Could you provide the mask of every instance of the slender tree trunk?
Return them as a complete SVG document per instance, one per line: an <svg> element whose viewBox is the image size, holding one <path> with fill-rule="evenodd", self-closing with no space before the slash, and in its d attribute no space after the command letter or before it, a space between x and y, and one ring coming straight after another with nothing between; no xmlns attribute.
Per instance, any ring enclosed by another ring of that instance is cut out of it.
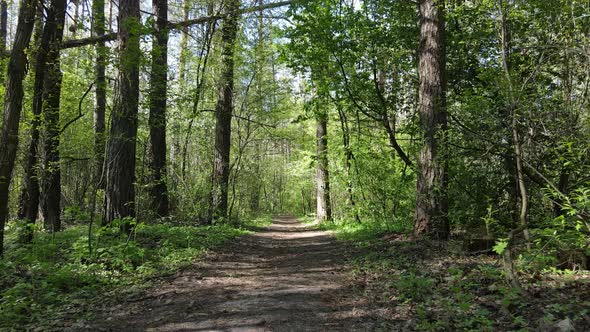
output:
<svg viewBox="0 0 590 332"><path fill-rule="evenodd" d="M572 107L572 90L573 86L570 59L570 51L567 47L564 48L562 81L563 87L563 100L565 108L567 112L565 119L565 123L567 124L566 135L570 137L578 134L578 124L579 120L578 111ZM567 195L570 181L571 171L570 166L566 163L561 168L558 183L558 191L564 195ZM561 194L558 193L553 205L554 216L559 216L563 214L563 205L565 201Z"/></svg>
<svg viewBox="0 0 590 332"><path fill-rule="evenodd" d="M353 210L355 221L359 223L361 222L358 212L356 208L356 202L353 191L352 170L352 163L354 156L352 149L350 145L350 130L348 125L348 121L346 115L342 109L338 109L339 116L341 125L343 144L345 151L345 165L347 180L346 179L347 185L348 201L352 210Z"/></svg>
<svg viewBox="0 0 590 332"><path fill-rule="evenodd" d="M391 117L388 113L388 106L385 97L385 86L386 82L385 71L377 69L377 61L373 61L373 78L375 89L377 93L379 101L381 105L380 120L388 136L389 142L391 146L408 167L414 168L413 162L411 160L399 144L396 138L396 121L395 116ZM393 154L394 158L395 154Z"/></svg>
<svg viewBox="0 0 590 332"><path fill-rule="evenodd" d="M94 122L94 142L95 168L95 181L97 181L97 188L104 189L105 183L103 174L104 170L105 142L106 118L106 105L107 101L106 96L107 85L106 78L106 63L108 52L104 42L100 42L96 44L95 82L95 95ZM106 21L104 12L105 10L105 0L95 0L92 2L93 22L93 32L95 36L101 36L105 34L105 27Z"/></svg>
<svg viewBox="0 0 590 332"><path fill-rule="evenodd" d="M7 32L8 10L8 6L6 0L1 0L0 3L0 59L4 60L8 57L7 50ZM2 61L0 67L0 86L5 84L6 67L4 61ZM0 117L2 114L0 112Z"/></svg>
<svg viewBox="0 0 590 332"><path fill-rule="evenodd" d="M46 58L46 70L43 79L43 97L42 106L44 137L44 166L41 201L45 227L50 232L61 231L61 180L59 146L61 128L60 123L60 101L62 77L60 62L60 52L65 22L66 0L52 0L48 11L42 39L48 42L49 47Z"/></svg>
<svg viewBox="0 0 590 332"><path fill-rule="evenodd" d="M12 177L18 145L18 133L24 93L23 88L23 81L27 72L27 49L29 45L34 25L37 1L33 0L22 0L20 4L17 26L11 53L7 69L6 83L5 88L5 99L3 121L0 136L0 185L0 258L3 254L4 229L8 214L9 187Z"/></svg>
<svg viewBox="0 0 590 332"><path fill-rule="evenodd" d="M6 52L7 44L7 32L8 10L8 6L6 0L2 0L1 2L0 0L0 53L3 57Z"/></svg>
<svg viewBox="0 0 590 332"><path fill-rule="evenodd" d="M328 169L328 149L327 114L321 114L316 116L316 127L317 161L316 179L317 183L317 217L319 221L332 221L332 215L330 195L329 170Z"/></svg>
<svg viewBox="0 0 590 332"><path fill-rule="evenodd" d="M141 55L139 45L139 40L141 28L139 0L121 0L119 4L119 12L118 16L119 26L118 36L119 46L119 76L118 83L111 120L110 137L107 150L108 161L107 166L107 180L105 192L105 214L104 223L109 224L116 219L135 218L135 189L136 143L138 120L139 81L139 64ZM131 223L125 222L122 227L123 231L127 232L131 231Z"/></svg>
<svg viewBox="0 0 590 332"><path fill-rule="evenodd" d="M448 220L447 181L447 171L446 158L439 155L442 140L447 128L446 100L445 95L446 91L445 68L446 64L444 10L444 1L430 0L419 0L421 38L419 64L420 88L419 113L424 135L424 144L418 162L417 194L414 233L417 237L426 236L436 239L448 239L450 232Z"/></svg>
<svg viewBox="0 0 590 332"><path fill-rule="evenodd" d="M519 205L520 209L519 214L519 223L528 246L530 246L530 238L527 226L528 222L528 211L529 207L528 200L528 194L524 176L523 163L523 154L518 123L517 105L515 93L511 75L511 58L510 33L508 23L508 6L501 1L500 2L501 35L502 63L505 78L508 84L508 103L507 107L511 122L511 129L515 169L515 175L519 196ZM509 246L506 250L510 250Z"/></svg>
<svg viewBox="0 0 590 332"><path fill-rule="evenodd" d="M35 224L39 211L40 189L39 179L38 150L40 134L39 127L41 123L43 83L46 66L46 57L49 45L47 41L43 40L44 21L43 23L44 12L41 6L37 6L37 14L35 26L35 36L36 54L34 64L35 72L32 108L33 116L31 120L30 139L27 158L24 173L23 184L20 197L18 216L19 220L26 220L28 226L23 233L20 240L24 243L28 243L32 241L33 235L32 225Z"/></svg>
<svg viewBox="0 0 590 332"><path fill-rule="evenodd" d="M181 176L184 181L186 178L186 172L188 152L188 147L194 123L204 91L206 79L205 76L209 59L212 42L216 28L216 22L208 22L206 26L204 42L200 50L199 56L199 60L197 68L196 87L195 95L193 101L191 118L187 129L182 151L182 163ZM208 13L213 13L213 6L210 2L207 7Z"/></svg>
<svg viewBox="0 0 590 332"><path fill-rule="evenodd" d="M175 192L178 185L178 179L182 174L180 171L182 166L181 161L182 161L181 146L181 138L180 113L183 107L178 105L174 108L179 117L180 118L173 120L171 125L172 131L170 154L169 189L173 192ZM184 27L181 29L180 54L179 59L178 80L179 84L180 96L185 96L187 92L186 71L186 67L189 50L188 47L188 27ZM190 9L190 5L189 0L184 0L183 7L183 19L184 21L188 20ZM170 210L174 210L177 205L177 198L172 195L169 199ZM181 104L179 101L177 104Z"/></svg>
<svg viewBox="0 0 590 332"><path fill-rule="evenodd" d="M238 24L238 11L240 4L240 0L228 0L227 7L227 16L223 23L222 34L222 70L218 93L218 101L216 109L216 117L215 140L214 162L212 190L212 220L213 222L227 218L228 204L228 186L230 167L231 129L231 122L233 111L234 75L234 55Z"/></svg>
<svg viewBox="0 0 590 332"><path fill-rule="evenodd" d="M156 18L155 27L155 40L152 47L152 62L150 100L150 113L149 117L151 158L150 165L153 184L151 191L152 207L159 217L167 216L169 213L169 205L166 173L166 155L167 151L166 136L167 76L168 30L166 26L168 18L168 4L167 0L153 0L154 14Z"/></svg>
<svg viewBox="0 0 590 332"><path fill-rule="evenodd" d="M520 282L514 268L512 254L513 243L516 234L522 231L529 246L530 244L527 226L528 220L528 196L523 169L523 154L518 125L518 117L515 93L511 76L511 61L510 31L508 25L508 6L501 0L500 0L499 5L501 24L501 38L502 66L506 81L508 84L508 98L507 113L510 117L511 121L510 129L512 137L512 145L514 156L514 164L515 176L519 197L519 204L520 210L518 215L520 226L509 232L507 241L508 245L504 250L503 255L504 268L506 276L512 287L520 289L521 287Z"/></svg>

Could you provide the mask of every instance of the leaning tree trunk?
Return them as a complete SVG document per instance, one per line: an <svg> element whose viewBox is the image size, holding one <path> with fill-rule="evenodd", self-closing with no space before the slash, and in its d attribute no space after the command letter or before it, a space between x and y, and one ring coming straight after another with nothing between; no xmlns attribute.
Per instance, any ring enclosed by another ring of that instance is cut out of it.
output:
<svg viewBox="0 0 590 332"><path fill-rule="evenodd" d="M105 122L106 106L106 93L107 85L105 71L108 52L104 41L96 43L95 85L95 101L96 103L94 111L94 139L95 171L95 179L98 188L104 188L105 181L104 175L105 136L106 120ZM105 0L95 0L92 2L93 22L93 31L95 36L101 36L105 34Z"/></svg>
<svg viewBox="0 0 590 332"><path fill-rule="evenodd" d="M115 219L135 218L135 189L136 143L138 120L139 81L139 64L141 55L139 44L141 29L139 0L121 0L119 4L119 13L118 17L119 25L118 37L119 45L119 75L118 82L111 119L110 137L108 141L105 199L105 214L103 223L110 225ZM123 222L122 231L129 232L132 225L128 222Z"/></svg>
<svg viewBox="0 0 590 332"><path fill-rule="evenodd" d="M18 145L18 133L24 93L23 88L23 81L27 72L27 49L29 45L34 25L37 1L33 0L22 0L20 6L17 26L12 49L7 69L6 83L5 88L5 99L3 121L0 136L0 181L0 258L3 254L4 229L8 214L9 187L12 177Z"/></svg>
<svg viewBox="0 0 590 332"><path fill-rule="evenodd" d="M329 162L328 159L328 149L327 126L327 114L317 115L316 133L317 142L316 140L317 148L317 169L316 173L317 189L317 217L319 221L330 221L332 218L330 195L329 174L328 167Z"/></svg>
<svg viewBox="0 0 590 332"><path fill-rule="evenodd" d="M222 70L218 93L218 101L215 114L216 114L215 140L214 163L212 187L212 222L222 220L227 218L228 204L228 187L230 168L231 128L231 122L233 110L234 70L234 58L235 42L237 34L238 22L238 11L240 4L240 0L229 0L226 11L227 16L224 21L222 31Z"/></svg>
<svg viewBox="0 0 590 332"><path fill-rule="evenodd" d="M47 16L43 34L43 40L48 42L49 46L46 58L46 69L43 82L43 96L42 107L44 134L44 169L42 187L41 203L44 220L45 228L52 232L61 230L61 180L59 146L61 126L59 114L62 77L60 62L60 48L63 36L63 29L65 22L66 0L53 0L47 12Z"/></svg>
<svg viewBox="0 0 590 332"><path fill-rule="evenodd" d="M39 210L40 187L39 183L38 156L38 150L40 134L39 127L41 122L43 83L46 65L46 59L47 51L49 46L47 41L43 39L44 22L43 21L44 13L42 6L38 6L35 27L35 39L36 51L34 67L35 71L32 108L33 116L31 120L30 139L28 150L28 154L24 171L24 175L19 204L18 219L27 221L27 225L20 239L22 243L28 243L32 241L33 234L32 225L35 224Z"/></svg>
<svg viewBox="0 0 590 332"><path fill-rule="evenodd" d="M153 0L154 14L156 18L155 27L155 39L152 48L152 62L150 100L150 113L149 117L151 158L150 164L152 180L153 181L151 191L152 209L161 217L169 215L169 203L167 186L166 181L166 155L167 151L166 144L167 71L167 56L168 30L166 26L168 18L167 19L168 4L167 0Z"/></svg>
<svg viewBox="0 0 590 332"><path fill-rule="evenodd" d="M416 237L426 236L436 239L448 239L450 232L447 216L448 212L447 189L447 165L444 157L439 156L439 149L447 128L445 65L446 61L445 44L444 2L435 0L420 0L420 31L421 35L419 65L420 86L419 93L419 113L424 135L424 144L418 162L418 175L414 233Z"/></svg>

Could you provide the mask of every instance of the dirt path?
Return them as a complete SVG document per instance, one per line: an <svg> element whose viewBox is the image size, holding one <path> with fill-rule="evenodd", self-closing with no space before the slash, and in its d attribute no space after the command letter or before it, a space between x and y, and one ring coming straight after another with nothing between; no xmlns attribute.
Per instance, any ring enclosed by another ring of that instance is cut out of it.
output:
<svg viewBox="0 0 590 332"><path fill-rule="evenodd" d="M89 330L116 331L360 331L371 330L371 323L362 315L346 281L346 259L351 255L343 245L337 242L330 233L315 230L299 223L292 217L276 217L273 224L252 235L241 237L207 257L192 269L164 282L140 298L114 307L107 311L99 326L94 326Z"/></svg>

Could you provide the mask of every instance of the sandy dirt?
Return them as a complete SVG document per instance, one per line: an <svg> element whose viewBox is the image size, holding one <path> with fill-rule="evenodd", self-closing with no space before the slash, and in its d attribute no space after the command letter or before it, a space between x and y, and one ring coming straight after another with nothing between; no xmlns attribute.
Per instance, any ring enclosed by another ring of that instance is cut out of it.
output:
<svg viewBox="0 0 590 332"><path fill-rule="evenodd" d="M292 217L277 217L271 226L259 230L254 234L241 237L210 254L192 268L159 283L156 287L137 297L103 310L92 323L83 330L91 331L363 331L371 330L375 328L360 299L355 299L347 274L349 267L345 263L353 254L350 249L335 240L332 234L303 225Z"/></svg>

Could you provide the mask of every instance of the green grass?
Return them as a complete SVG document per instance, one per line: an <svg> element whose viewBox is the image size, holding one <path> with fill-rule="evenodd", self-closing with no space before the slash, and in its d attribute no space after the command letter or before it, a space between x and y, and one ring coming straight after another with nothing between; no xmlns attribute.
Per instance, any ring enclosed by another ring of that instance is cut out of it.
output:
<svg viewBox="0 0 590 332"><path fill-rule="evenodd" d="M409 227L407 223L399 223L387 221L370 220L360 223L348 220L339 220L332 222L325 222L317 226L321 229L334 231L337 239L344 241L353 243L355 245L364 247L378 244L382 242L382 237L387 234L394 233L407 233L411 231L411 227Z"/></svg>
<svg viewBox="0 0 590 332"><path fill-rule="evenodd" d="M177 226L166 224L151 225L139 224L130 236L120 234L118 227L104 228L95 231L88 242L88 227L76 226L55 234L37 233L33 243L25 246L16 244L16 231L9 231L7 235L6 257L0 261L0 330L22 330L32 326L50 326L49 316L57 320L62 316L70 318L84 314L83 308L88 308L95 300L132 293L149 286L149 281L158 276L170 274L190 265L209 249L218 246L231 239L250 232L243 228L226 225L204 226ZM270 218L260 218L247 223L243 226L264 225L270 223Z"/></svg>

